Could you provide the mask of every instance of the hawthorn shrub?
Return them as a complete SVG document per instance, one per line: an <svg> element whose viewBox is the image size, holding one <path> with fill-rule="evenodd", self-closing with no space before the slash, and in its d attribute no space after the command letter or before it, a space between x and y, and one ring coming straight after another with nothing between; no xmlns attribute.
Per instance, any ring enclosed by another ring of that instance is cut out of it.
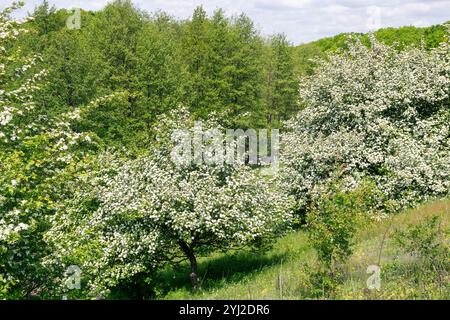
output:
<svg viewBox="0 0 450 320"><path fill-rule="evenodd" d="M177 164L170 157L175 144L169 137L175 128L194 128L190 115L186 110L180 109L160 119L161 126L155 130L159 133L154 148L150 153L131 160L111 160L112 154L99 162L100 171L95 169L85 178L86 183L56 214L53 225L46 238L55 250L47 259L47 266L62 270L71 264L79 265L83 273L84 294L106 296L115 288L141 274L152 276L152 272L168 264L188 260L191 269L190 278L194 288L199 286L197 271L197 257L219 250L242 249L251 246L260 246L276 238L290 227L292 201L273 179L262 179L257 171L242 163L210 165L189 163ZM216 121L210 120L203 129L220 127Z"/></svg>
<svg viewBox="0 0 450 320"><path fill-rule="evenodd" d="M400 52L395 48L379 43L372 35L369 46L363 45L359 40L349 41L348 50L340 52L321 62L315 73L300 84L300 97L306 108L286 124L287 131L282 136L282 179L286 188L296 199L297 220L306 224L311 244L317 251L320 268L309 275L318 296L333 294L340 282L340 268L352 254L352 246L359 222L369 219L381 219L406 207L414 205L430 197L447 196L450 191L450 49L448 40L429 52L424 48L412 48Z"/></svg>
<svg viewBox="0 0 450 320"><path fill-rule="evenodd" d="M31 54L26 56L17 44L20 36L29 31L22 26L25 21L15 21L8 18L15 9L21 7L22 3L15 3L0 12L0 178L0 298L28 296L42 280L42 269L39 262L46 249L42 241L42 230L46 227L45 218L52 210L53 196L51 178L56 176L60 168L66 164L60 160L67 153L62 148L68 135L63 124L53 127L53 131L46 133L46 129L55 124L41 113L33 99L34 93L42 87L47 71L40 68L41 56ZM61 138L63 143L57 144ZM55 156L49 160L50 154Z"/></svg>
<svg viewBox="0 0 450 320"><path fill-rule="evenodd" d="M354 244L354 238L359 226L373 217L385 213L387 208L383 204L384 196L376 187L373 182L366 180L357 189L350 191L342 191L342 186L338 183L331 184L323 194L319 197L317 201L308 211L306 219L308 231L308 235L312 245L318 253L318 259L326 269L332 270L344 263L352 253L352 248Z"/></svg>
<svg viewBox="0 0 450 320"><path fill-rule="evenodd" d="M79 164L86 158L95 154L99 146L94 133L73 130L74 124L81 119L82 115L114 99L120 99L121 94L113 94L93 101L87 105L74 109L67 113L51 116L35 100L36 94L48 84L47 71L41 67L41 56L34 54L24 54L19 45L21 35L30 31L23 26L27 20L22 21L10 20L10 14L24 4L18 2L0 12L0 173L0 252L0 298L19 299L41 296L53 286L52 282L54 271L43 265L43 258L53 252L44 239L44 234L52 226L52 218L62 202L71 197L71 184L76 183L80 168Z"/></svg>
<svg viewBox="0 0 450 320"><path fill-rule="evenodd" d="M376 186L398 209L415 204L428 198L448 195L450 190L450 48L448 40L429 52L423 48L413 48L399 52L393 47L386 46L371 36L371 44L368 48L357 40L350 42L348 51L333 55L321 63L315 74L303 81L300 86L300 96L307 107L286 124L288 131L282 136L283 148L282 161L286 187L296 198L299 215L304 216L309 206L318 201L330 182L341 180L343 191L353 190L365 179L370 178Z"/></svg>

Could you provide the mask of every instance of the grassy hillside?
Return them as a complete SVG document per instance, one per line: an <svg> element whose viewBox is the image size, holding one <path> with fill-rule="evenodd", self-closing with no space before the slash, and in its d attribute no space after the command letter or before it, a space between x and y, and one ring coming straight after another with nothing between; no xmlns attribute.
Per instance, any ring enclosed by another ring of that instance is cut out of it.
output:
<svg viewBox="0 0 450 320"><path fill-rule="evenodd" d="M314 275L310 272L318 268L314 250L310 247L305 230L296 231L280 239L271 250L264 254L241 253L237 254L218 254L200 261L200 273L202 277L202 289L193 293L186 278L187 266L182 266L177 270L168 270L162 273L159 284L160 298L167 299L306 299L310 298L361 299L434 299L438 298L450 299L448 268L444 274L429 273L422 269L418 258L404 253L393 241L393 236L397 230L423 225L429 217L436 216L440 218L439 231L447 240L450 223L450 199L428 203L416 209L407 211L386 220L366 225L358 234L354 253L348 263L342 267L342 284L332 294L323 292L322 288L314 284ZM369 276L366 272L368 265L378 265L380 259L381 269L381 290L367 290L366 281Z"/></svg>
<svg viewBox="0 0 450 320"><path fill-rule="evenodd" d="M420 28L412 26L408 26L397 28L384 28L377 31L374 34L377 39L382 42L389 45L397 45L400 50L408 46L418 47L423 43L426 48L429 49L437 47L441 42L445 41L446 29L444 25L450 23L449 21L440 25ZM334 52L347 47L347 40L349 35L359 37L364 43L368 43L368 34L358 33L343 33L332 37L325 38L309 43L300 45L294 48L294 56L296 63L296 70L298 75L311 74L315 65L309 60L311 59L325 56L326 53Z"/></svg>

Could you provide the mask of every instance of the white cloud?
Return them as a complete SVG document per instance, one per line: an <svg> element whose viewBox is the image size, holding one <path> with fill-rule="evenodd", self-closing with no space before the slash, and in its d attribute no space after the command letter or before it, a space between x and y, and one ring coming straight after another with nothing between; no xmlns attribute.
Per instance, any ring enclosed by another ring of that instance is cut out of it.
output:
<svg viewBox="0 0 450 320"><path fill-rule="evenodd" d="M210 14L217 8L224 8L228 14L244 12L253 19L264 35L280 32L284 32L292 42L297 43L306 42L333 35L343 32L367 32L370 26L368 12L369 7L376 6L380 8L380 27L409 25L426 26L450 20L450 0L302 0L165 0L134 0L138 7L150 11L160 9L180 18L186 18L190 16L196 6L202 4ZM108 0L50 0L50 4L54 4L59 8L66 7L79 7L92 10L97 10L106 4ZM33 9L42 0L28 0L25 12ZM0 3L0 7L6 5Z"/></svg>

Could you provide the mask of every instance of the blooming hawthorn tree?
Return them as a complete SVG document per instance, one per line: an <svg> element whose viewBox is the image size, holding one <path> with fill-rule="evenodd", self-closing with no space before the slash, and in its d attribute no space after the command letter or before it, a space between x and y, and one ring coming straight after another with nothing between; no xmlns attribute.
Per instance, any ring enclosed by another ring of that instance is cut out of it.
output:
<svg viewBox="0 0 450 320"><path fill-rule="evenodd" d="M322 63L316 73L300 84L300 94L307 107L287 124L289 131L283 137L284 152L283 157L286 186L296 196L298 209L305 210L310 202L314 202L330 181L343 180L345 189L355 189L361 181L370 178L383 193L399 207L410 205L432 196L447 195L450 189L450 49L448 40L430 52L422 48L398 51L394 48L381 44L372 37L370 46L366 46L357 41L350 43L348 51L334 55Z"/></svg>
<svg viewBox="0 0 450 320"><path fill-rule="evenodd" d="M157 147L149 155L126 161L113 160L108 155L107 166L103 165L103 173L87 178L91 186L76 196L74 201L58 214L54 226L47 237L57 248L55 256L49 258L49 263L57 261L64 264L76 262L82 269L91 292L104 293L122 281L139 273L148 272L167 263L180 259L189 261L191 270L190 277L193 287L198 287L197 257L221 249L225 250L263 243L274 238L289 226L291 219L290 207L293 201L270 179L261 179L256 171L241 163L212 165L188 163L180 164L172 161L170 154L176 143L169 138L174 129L191 127L190 116L185 110L181 109L168 116L164 116L159 120L162 125L158 128ZM216 126L213 120L206 127Z"/></svg>
<svg viewBox="0 0 450 320"><path fill-rule="evenodd" d="M24 195L30 190L33 184L30 180L36 177L36 171L40 170L38 161L27 159L29 151L35 148L38 142L26 139L31 135L36 135L41 129L42 120L32 116L36 107L32 98L33 93L37 90L45 74L45 70L39 70L36 66L40 59L37 55L23 55L15 44L18 37L27 30L21 27L22 23L9 19L9 14L22 5L20 3L16 3L0 12L0 166L2 174L0 178L0 286L4 288L3 295L13 285L17 283L19 278L24 277L30 267L29 263L35 259L35 253L32 247L32 230L38 228L36 220L33 216L36 212L30 213L26 211L32 207L41 209L48 198L43 194L41 199L25 199Z"/></svg>
<svg viewBox="0 0 450 320"><path fill-rule="evenodd" d="M85 132L75 132L71 125L88 111L123 95L119 93L98 99L87 105L56 117L50 117L35 101L34 96L46 83L47 71L39 67L40 55L25 55L18 45L18 36L29 31L22 26L25 21L10 20L9 16L12 11L20 7L23 3L17 3L0 12L0 169L1 173L0 178L0 296L24 298L43 289L51 271L41 264L42 257L48 254L50 249L43 240L43 234L49 227L49 217L53 215L60 200L69 196L67 185L72 181L80 161L87 156L96 144L94 136Z"/></svg>

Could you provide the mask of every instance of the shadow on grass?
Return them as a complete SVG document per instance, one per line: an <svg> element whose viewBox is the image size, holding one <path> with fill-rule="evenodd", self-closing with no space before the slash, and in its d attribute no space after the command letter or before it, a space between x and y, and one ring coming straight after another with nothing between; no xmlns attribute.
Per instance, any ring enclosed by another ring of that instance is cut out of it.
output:
<svg viewBox="0 0 450 320"><path fill-rule="evenodd" d="M198 266L198 273L202 291L208 291L221 288L230 284L239 282L246 277L256 273L267 267L279 264L281 260L285 259L286 254L272 255L268 256L262 253L240 252L200 260ZM189 276L190 270L188 264L184 263L182 264L165 270L160 273L155 284L158 289L159 295L163 296L170 292L179 289L192 290Z"/></svg>

